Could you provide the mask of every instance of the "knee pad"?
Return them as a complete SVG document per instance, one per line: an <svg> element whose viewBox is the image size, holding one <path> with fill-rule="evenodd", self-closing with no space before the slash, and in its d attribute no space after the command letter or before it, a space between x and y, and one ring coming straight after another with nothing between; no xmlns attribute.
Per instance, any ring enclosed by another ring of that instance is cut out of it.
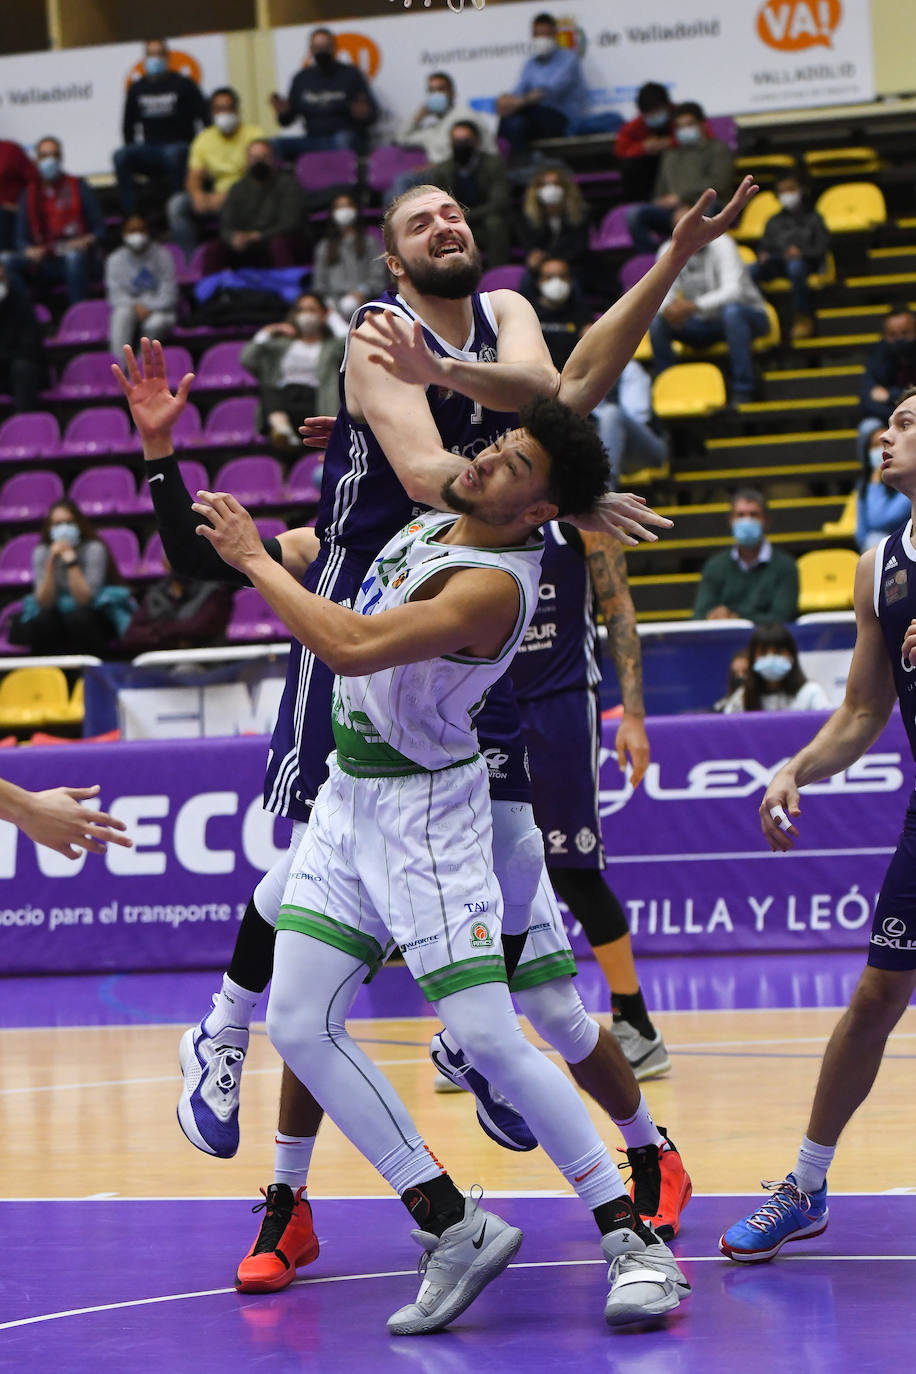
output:
<svg viewBox="0 0 916 1374"><path fill-rule="evenodd" d="M532 807L527 803L497 801L492 804L493 828L493 853L494 871L502 893L504 906L503 928L507 934L522 934L528 927L531 907L544 866L544 850L542 834L534 822Z"/></svg>
<svg viewBox="0 0 916 1374"><path fill-rule="evenodd" d="M308 822L297 822L293 828L288 849L284 853L260 879L253 894L254 903L258 913L264 921L275 928L277 923L285 889L294 858Z"/></svg>

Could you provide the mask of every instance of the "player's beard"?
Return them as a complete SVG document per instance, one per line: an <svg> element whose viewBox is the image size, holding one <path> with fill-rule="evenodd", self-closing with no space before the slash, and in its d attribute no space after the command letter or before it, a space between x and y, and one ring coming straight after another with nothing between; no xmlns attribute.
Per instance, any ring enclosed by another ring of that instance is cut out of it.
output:
<svg viewBox="0 0 916 1374"><path fill-rule="evenodd" d="M446 506L451 510L463 515L475 515L477 511L475 506L462 495L454 490L454 482L458 479L450 478L443 483L440 493L441 498Z"/></svg>
<svg viewBox="0 0 916 1374"><path fill-rule="evenodd" d="M406 275L413 288L422 295L457 301L469 296L478 288L482 274L482 265L479 251L474 244L456 264L454 259L432 260L427 259L407 267Z"/></svg>

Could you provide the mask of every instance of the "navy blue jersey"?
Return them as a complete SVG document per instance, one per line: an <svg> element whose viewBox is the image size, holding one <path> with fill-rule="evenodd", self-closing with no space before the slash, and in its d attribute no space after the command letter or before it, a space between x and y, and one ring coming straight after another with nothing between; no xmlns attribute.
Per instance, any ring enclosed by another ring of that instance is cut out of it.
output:
<svg viewBox="0 0 916 1374"><path fill-rule="evenodd" d="M913 546L910 521L877 545L875 560L874 605L890 659L902 717L913 756L916 761L916 669L904 663L902 653L903 640L911 622L916 616L916 550Z"/></svg>
<svg viewBox="0 0 916 1374"><path fill-rule="evenodd" d="M542 561L539 603L510 670L517 697L521 701L536 699L555 692L596 686L601 681L601 668L597 650L596 601L585 558L584 545L579 531L573 526L552 522L545 529L545 548Z"/></svg>

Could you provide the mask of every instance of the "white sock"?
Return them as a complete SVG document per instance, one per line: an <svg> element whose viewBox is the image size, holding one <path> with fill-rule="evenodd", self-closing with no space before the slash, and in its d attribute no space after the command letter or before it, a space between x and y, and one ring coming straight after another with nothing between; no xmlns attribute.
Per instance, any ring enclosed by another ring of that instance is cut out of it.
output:
<svg viewBox="0 0 916 1374"><path fill-rule="evenodd" d="M822 1146L805 1136L800 1147L797 1164L792 1172L801 1191L809 1194L820 1190L826 1180L826 1175L835 1154L835 1147Z"/></svg>
<svg viewBox="0 0 916 1374"><path fill-rule="evenodd" d="M212 1009L205 1019L204 1028L208 1034L215 1034L229 1026L248 1027L260 995L239 986L230 979L228 974L224 974L221 989L217 996Z"/></svg>
<svg viewBox="0 0 916 1374"><path fill-rule="evenodd" d="M275 1137L275 1160L273 1181L287 1184L294 1193L300 1188L306 1188L311 1157L316 1141L316 1137L303 1137L286 1135L278 1131Z"/></svg>
<svg viewBox="0 0 916 1374"><path fill-rule="evenodd" d="M640 1092L639 1104L635 1113L630 1118L623 1120L614 1118L615 1122L622 1134L627 1148L637 1148L649 1145L661 1146L664 1142L664 1138L656 1126L648 1108L644 1095Z"/></svg>

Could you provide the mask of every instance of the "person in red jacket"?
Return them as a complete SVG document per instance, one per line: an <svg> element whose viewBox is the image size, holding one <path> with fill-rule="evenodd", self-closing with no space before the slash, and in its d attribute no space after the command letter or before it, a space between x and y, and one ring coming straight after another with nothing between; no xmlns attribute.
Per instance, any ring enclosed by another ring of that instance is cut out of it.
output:
<svg viewBox="0 0 916 1374"><path fill-rule="evenodd" d="M27 186L20 196L16 228L16 252L8 264L14 274L40 289L61 284L66 285L70 305L85 298L88 293L91 252L104 232L104 222L95 195L85 181L64 171L62 145L56 137L45 137L39 141L36 152L39 177Z"/></svg>
<svg viewBox="0 0 916 1374"><path fill-rule="evenodd" d="M0 140L0 251L8 251L14 247L16 219L19 200L25 188L37 179L37 169L19 144L6 140Z"/></svg>
<svg viewBox="0 0 916 1374"><path fill-rule="evenodd" d="M621 126L615 141L614 152L620 166L624 199L631 202L641 202L651 200L660 154L673 145L672 106L666 87L656 82L646 82L637 93L637 116Z"/></svg>

